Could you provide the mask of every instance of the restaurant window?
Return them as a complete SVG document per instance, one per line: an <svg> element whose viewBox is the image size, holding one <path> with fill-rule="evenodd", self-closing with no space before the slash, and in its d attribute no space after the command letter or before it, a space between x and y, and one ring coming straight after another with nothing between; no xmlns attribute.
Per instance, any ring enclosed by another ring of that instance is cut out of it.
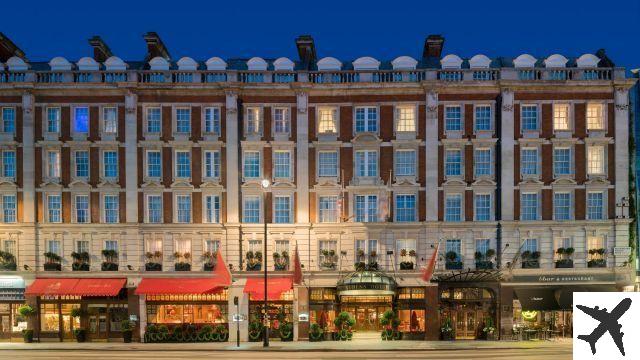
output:
<svg viewBox="0 0 640 360"><path fill-rule="evenodd" d="M227 322L228 308L228 304L179 304L147 304L147 322L159 324L218 324ZM171 301L171 298L169 298L163 301Z"/></svg>
<svg viewBox="0 0 640 360"><path fill-rule="evenodd" d="M40 304L40 330L43 332L59 332L59 304L47 304Z"/></svg>

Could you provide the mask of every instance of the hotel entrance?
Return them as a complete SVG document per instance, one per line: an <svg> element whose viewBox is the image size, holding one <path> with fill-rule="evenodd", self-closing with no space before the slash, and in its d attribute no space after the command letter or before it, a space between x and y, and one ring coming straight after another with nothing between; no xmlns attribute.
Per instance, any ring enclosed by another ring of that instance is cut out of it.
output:
<svg viewBox="0 0 640 360"><path fill-rule="evenodd" d="M475 339L480 331L479 327L481 323L480 319L484 319L485 316L483 311L479 310L461 310L457 311L455 310L451 312L452 319L455 326L455 339Z"/></svg>
<svg viewBox="0 0 640 360"><path fill-rule="evenodd" d="M371 331L378 331L382 330L380 323L380 321L385 311L392 309L391 302L384 304L377 304L373 305L365 303L342 305L342 310L350 313L356 321L355 330L360 332Z"/></svg>

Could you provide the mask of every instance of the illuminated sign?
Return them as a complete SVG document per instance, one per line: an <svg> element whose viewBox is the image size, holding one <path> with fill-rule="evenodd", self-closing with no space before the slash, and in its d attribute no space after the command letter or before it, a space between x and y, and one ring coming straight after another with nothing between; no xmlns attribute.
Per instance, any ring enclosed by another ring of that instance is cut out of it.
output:
<svg viewBox="0 0 640 360"><path fill-rule="evenodd" d="M530 321L535 320L537 316L538 312L536 311L522 311L521 314L523 319Z"/></svg>

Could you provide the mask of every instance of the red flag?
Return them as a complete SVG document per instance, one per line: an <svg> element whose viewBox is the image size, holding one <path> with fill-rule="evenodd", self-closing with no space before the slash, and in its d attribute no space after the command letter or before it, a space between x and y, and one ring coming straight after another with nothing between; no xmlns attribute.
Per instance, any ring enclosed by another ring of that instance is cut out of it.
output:
<svg viewBox="0 0 640 360"><path fill-rule="evenodd" d="M303 279L302 274L302 270L297 244L296 247L294 257L294 265L293 280L294 284L300 285L301 284Z"/></svg>
<svg viewBox="0 0 640 360"><path fill-rule="evenodd" d="M232 282L232 278L231 273L223 259L221 249L218 249L217 253L217 257L215 269L213 273L215 277L220 277L221 283L225 286L229 286Z"/></svg>
<svg viewBox="0 0 640 360"><path fill-rule="evenodd" d="M432 256L424 270L422 277L422 280L426 282L430 282L435 270L436 263L438 254L439 248L440 243L438 243L435 248L435 250Z"/></svg>

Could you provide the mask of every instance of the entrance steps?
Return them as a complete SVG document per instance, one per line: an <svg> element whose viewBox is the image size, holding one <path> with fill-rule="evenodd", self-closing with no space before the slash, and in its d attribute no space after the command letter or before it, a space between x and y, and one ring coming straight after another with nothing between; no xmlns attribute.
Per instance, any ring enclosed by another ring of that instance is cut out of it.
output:
<svg viewBox="0 0 640 360"><path fill-rule="evenodd" d="M353 336L353 340L380 340L381 338L381 333L377 331L354 331Z"/></svg>

